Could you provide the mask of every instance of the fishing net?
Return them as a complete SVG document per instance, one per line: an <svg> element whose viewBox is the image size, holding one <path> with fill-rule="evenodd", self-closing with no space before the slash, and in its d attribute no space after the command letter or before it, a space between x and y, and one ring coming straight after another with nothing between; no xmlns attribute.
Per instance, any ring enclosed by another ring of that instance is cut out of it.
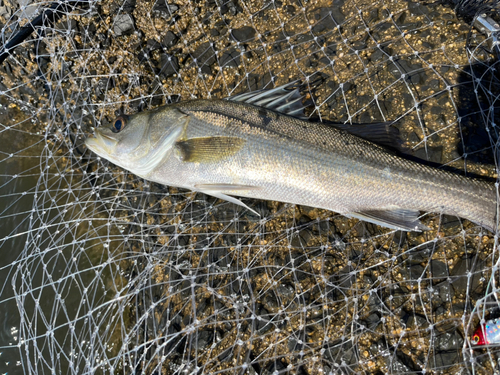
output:
<svg viewBox="0 0 500 375"><path fill-rule="evenodd" d="M402 0L273 0L72 1L59 3L4 0L0 2L1 41L0 88L0 322L0 369L2 373L63 374L211 374L492 373L499 370L499 347L474 347L469 338L478 325L499 316L498 235L460 218L424 212L421 219L430 231L405 233L350 219L329 211L281 203L243 199L260 217L243 208L209 196L148 182L92 154L82 143L95 127L108 126L119 113L131 114L181 100L224 97L301 80L312 118L347 123L394 122L409 156L471 176L481 176L496 181L500 101L498 26L500 7L496 1L423 2Z"/></svg>

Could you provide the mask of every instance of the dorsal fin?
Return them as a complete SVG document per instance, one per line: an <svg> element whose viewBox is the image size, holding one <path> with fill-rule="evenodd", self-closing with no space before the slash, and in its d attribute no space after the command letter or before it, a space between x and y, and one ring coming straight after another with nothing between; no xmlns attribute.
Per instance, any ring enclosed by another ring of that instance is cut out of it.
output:
<svg viewBox="0 0 500 375"><path fill-rule="evenodd" d="M276 112L307 121L320 121L318 117L309 118L305 113L305 108L309 107L309 104L304 104L304 96L299 92L304 88L304 84L299 80L271 89L264 89L248 92L225 98L225 100L236 102L244 103L266 108ZM358 124L347 124L337 123L326 120L322 120L323 123L343 130L351 134L374 143L391 151L408 152L404 147L399 135L399 130L393 126L391 122ZM318 84L317 80L310 83L310 86L314 87Z"/></svg>
<svg viewBox="0 0 500 375"><path fill-rule="evenodd" d="M264 89L240 94L224 99L235 102L240 102L262 107L287 115L301 119L306 120L309 118L305 115L305 108L308 107L303 104L304 97L300 93L299 87L300 89L299 81L295 81L272 89Z"/></svg>

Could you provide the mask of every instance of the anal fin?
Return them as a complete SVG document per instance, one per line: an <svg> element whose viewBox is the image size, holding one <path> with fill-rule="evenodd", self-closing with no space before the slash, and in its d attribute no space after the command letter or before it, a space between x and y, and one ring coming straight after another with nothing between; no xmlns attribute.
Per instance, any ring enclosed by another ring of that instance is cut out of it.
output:
<svg viewBox="0 0 500 375"><path fill-rule="evenodd" d="M396 230L411 231L421 231L428 230L430 229L419 221L419 211L400 209L393 210L373 210L346 214L346 216L356 218L360 220L369 222Z"/></svg>

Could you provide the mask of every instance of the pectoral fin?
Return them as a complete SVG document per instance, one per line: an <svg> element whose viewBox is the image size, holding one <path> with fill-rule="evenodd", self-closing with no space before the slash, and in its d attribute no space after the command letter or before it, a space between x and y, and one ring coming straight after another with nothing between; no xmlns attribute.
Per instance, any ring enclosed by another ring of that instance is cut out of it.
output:
<svg viewBox="0 0 500 375"><path fill-rule="evenodd" d="M219 191L215 190L205 189L207 190L200 189L199 190L197 186L197 190L205 194L230 202L245 208L260 217L260 214L256 211L252 209L238 199L231 196L225 194ZM236 189L230 189L233 190L238 190ZM247 190L249 189L244 189Z"/></svg>
<svg viewBox="0 0 500 375"><path fill-rule="evenodd" d="M208 163L220 161L230 157L237 153L242 148L246 141L244 139L237 137L216 136L212 137L205 137L193 138L176 142L174 147L176 154L181 161L190 162Z"/></svg>
<svg viewBox="0 0 500 375"><path fill-rule="evenodd" d="M384 226L392 229L408 231L419 231L430 230L427 226L423 225L418 218L419 214L419 211L399 209L394 210L384 211L367 211L356 213L348 213L346 216Z"/></svg>

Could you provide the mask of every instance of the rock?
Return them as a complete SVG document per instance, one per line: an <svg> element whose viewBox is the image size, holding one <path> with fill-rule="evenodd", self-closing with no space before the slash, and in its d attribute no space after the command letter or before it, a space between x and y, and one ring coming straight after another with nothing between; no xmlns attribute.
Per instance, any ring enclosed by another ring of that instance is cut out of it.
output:
<svg viewBox="0 0 500 375"><path fill-rule="evenodd" d="M131 34L134 30L135 29L134 24L134 20L132 16L128 14L119 14L115 16L114 21L114 31L115 35L120 36L127 35Z"/></svg>
<svg viewBox="0 0 500 375"><path fill-rule="evenodd" d="M197 59L198 66L207 65L209 66L213 64L216 60L215 56L215 52L212 47L211 47L209 42L206 42L197 47L196 49L192 54L193 58Z"/></svg>
<svg viewBox="0 0 500 375"><path fill-rule="evenodd" d="M149 39L147 42L147 49L148 51L152 51L156 50L161 49L161 44L157 42L157 41L153 39Z"/></svg>
<svg viewBox="0 0 500 375"><path fill-rule="evenodd" d="M479 286L481 277L482 276L481 271L483 268L483 263L481 260L470 257L468 258L463 258L458 260L451 271L451 277L452 281L451 283L456 293L462 294L466 294L476 290Z"/></svg>
<svg viewBox="0 0 500 375"><path fill-rule="evenodd" d="M168 48L173 46L177 43L178 39L179 39L177 35L170 31L168 31L162 40L162 45Z"/></svg>
<svg viewBox="0 0 500 375"><path fill-rule="evenodd" d="M443 262L438 260L431 260L430 265L430 267L431 277L436 278L444 278L448 277L449 273L447 265Z"/></svg>
<svg viewBox="0 0 500 375"><path fill-rule="evenodd" d="M164 53L160 55L160 73L158 74L162 74L166 77L168 77L173 75L178 72L179 68L178 59L176 56L171 56L167 54Z"/></svg>
<svg viewBox="0 0 500 375"><path fill-rule="evenodd" d="M253 39L256 33L254 29L252 27L248 26L241 27L243 28L233 30L232 33L234 39L240 42L244 42Z"/></svg>
<svg viewBox="0 0 500 375"><path fill-rule="evenodd" d="M163 18L170 18L179 8L177 5L173 4L168 4L166 0L158 0L154 6L153 9L153 15Z"/></svg>

